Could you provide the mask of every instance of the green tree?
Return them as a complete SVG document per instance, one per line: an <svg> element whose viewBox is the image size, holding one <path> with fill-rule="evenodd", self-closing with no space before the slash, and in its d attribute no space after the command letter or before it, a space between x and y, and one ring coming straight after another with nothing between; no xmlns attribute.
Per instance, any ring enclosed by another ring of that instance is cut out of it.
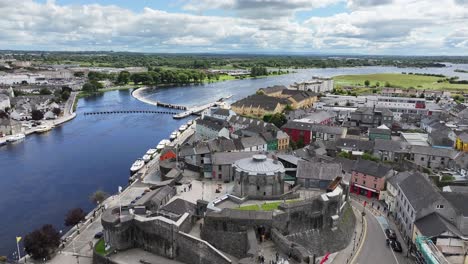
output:
<svg viewBox="0 0 468 264"><path fill-rule="evenodd" d="M118 76L117 79L117 83L120 84L127 84L129 83L131 74L127 71L121 71Z"/></svg>
<svg viewBox="0 0 468 264"><path fill-rule="evenodd" d="M369 87L370 83L370 81L369 80L365 80L364 84L365 84L366 87Z"/></svg>
<svg viewBox="0 0 468 264"><path fill-rule="evenodd" d="M378 82L376 82L375 86L378 87L380 86L380 83Z"/></svg>
<svg viewBox="0 0 468 264"><path fill-rule="evenodd" d="M40 94L43 95L51 95L52 93L50 90L44 87L45 88L41 88L40 90Z"/></svg>
<svg viewBox="0 0 468 264"><path fill-rule="evenodd" d="M90 82L88 82L83 85L82 90L85 92L95 92L99 89L95 85Z"/></svg>
<svg viewBox="0 0 468 264"><path fill-rule="evenodd" d="M60 116L61 110L60 108L59 108L54 108L52 111L54 114L58 116L59 114Z"/></svg>
<svg viewBox="0 0 468 264"><path fill-rule="evenodd" d="M44 116L42 112L39 110L32 110L31 113L32 119L35 120L42 120Z"/></svg>
<svg viewBox="0 0 468 264"><path fill-rule="evenodd" d="M264 115L263 119L265 122L272 123L277 127L280 128L285 124L286 124L287 120L286 116L282 113L276 113L272 115Z"/></svg>
<svg viewBox="0 0 468 264"><path fill-rule="evenodd" d="M90 200L94 203L99 204L97 203L102 203L109 195L105 192L101 190L97 190L97 191L93 193L90 197Z"/></svg>
<svg viewBox="0 0 468 264"><path fill-rule="evenodd" d="M70 95L70 92L68 91L63 91L61 94L61 99L65 101L69 99Z"/></svg>
<svg viewBox="0 0 468 264"><path fill-rule="evenodd" d="M25 250L33 259L40 260L44 259L49 257L60 244L60 235L52 225L48 224L43 226L39 229L33 231L25 236L24 240L24 244Z"/></svg>
<svg viewBox="0 0 468 264"><path fill-rule="evenodd" d="M65 226L73 226L79 223L85 219L86 215L86 213L80 208L74 208L67 212L64 222Z"/></svg>

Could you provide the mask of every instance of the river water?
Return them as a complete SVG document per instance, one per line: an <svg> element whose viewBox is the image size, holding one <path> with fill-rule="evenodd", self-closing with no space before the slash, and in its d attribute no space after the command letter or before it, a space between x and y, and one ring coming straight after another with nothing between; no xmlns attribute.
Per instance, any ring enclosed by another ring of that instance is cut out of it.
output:
<svg viewBox="0 0 468 264"><path fill-rule="evenodd" d="M114 194L117 190L117 186L126 184L129 176L129 168L135 159L141 157L149 147L154 147L161 139L165 138L187 120L174 120L170 115L152 114L120 114L84 116L83 112L122 110L153 110L157 107L143 103L132 97L130 90L106 92L102 95L80 99L77 108L77 118L45 134L28 136L23 142L0 147L0 211L3 215L0 219L0 255L11 255L15 248L15 236L23 236L32 230L46 223L53 224L58 230L65 230L63 217L69 209L76 207L91 210L94 206L89 200L89 195L98 189ZM208 84L154 89L147 90L145 94L148 98L164 102L187 105L197 105L213 101L223 96L234 95L229 101L234 101L253 93L259 88L279 84L287 85L291 83L310 79L314 75L327 77L343 74L351 74L410 71L415 72L439 73L468 79L468 74L454 73L454 69L468 69L468 65L458 65L448 68L422 69L400 69L392 67L376 67L298 70L291 74L266 78L238 80Z"/></svg>

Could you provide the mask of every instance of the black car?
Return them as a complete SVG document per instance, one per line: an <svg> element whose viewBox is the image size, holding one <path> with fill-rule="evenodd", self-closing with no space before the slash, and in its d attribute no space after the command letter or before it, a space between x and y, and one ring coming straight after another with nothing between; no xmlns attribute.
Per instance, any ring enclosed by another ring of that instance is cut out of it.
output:
<svg viewBox="0 0 468 264"><path fill-rule="evenodd" d="M385 233L388 239L392 240L396 240L397 238L395 231L391 229L387 228L386 230L385 228Z"/></svg>
<svg viewBox="0 0 468 264"><path fill-rule="evenodd" d="M99 239L103 237L103 232L97 232L94 236L95 239Z"/></svg>
<svg viewBox="0 0 468 264"><path fill-rule="evenodd" d="M399 242L396 240L390 240L390 245L393 251L397 252L401 252L403 251L401 246L400 242Z"/></svg>

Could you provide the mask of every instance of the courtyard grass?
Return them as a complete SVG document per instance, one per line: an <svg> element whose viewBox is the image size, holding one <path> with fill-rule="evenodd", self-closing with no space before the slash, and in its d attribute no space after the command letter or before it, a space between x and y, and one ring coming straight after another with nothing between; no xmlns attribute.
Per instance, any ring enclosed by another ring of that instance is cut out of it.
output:
<svg viewBox="0 0 468 264"><path fill-rule="evenodd" d="M468 90L468 85L464 84L452 84L447 81L437 82L446 78L441 77L407 74L385 73L379 73L377 74L348 75L341 75L333 77L336 87L343 86L363 86L367 79L370 83L369 87L376 86L377 82L379 83L380 87L384 87L387 82L389 83L391 87L408 88L413 88L423 90Z"/></svg>
<svg viewBox="0 0 468 264"><path fill-rule="evenodd" d="M95 249L97 253L104 256L108 253L105 248L105 244L104 239L100 239L95 246Z"/></svg>
<svg viewBox="0 0 468 264"><path fill-rule="evenodd" d="M277 210L279 205L283 203L282 201L276 201L278 202L273 202L260 204L256 204L243 206L235 209L241 210L248 211L270 211ZM290 203L295 202L300 200L298 199L293 199L291 200L286 200L286 203Z"/></svg>

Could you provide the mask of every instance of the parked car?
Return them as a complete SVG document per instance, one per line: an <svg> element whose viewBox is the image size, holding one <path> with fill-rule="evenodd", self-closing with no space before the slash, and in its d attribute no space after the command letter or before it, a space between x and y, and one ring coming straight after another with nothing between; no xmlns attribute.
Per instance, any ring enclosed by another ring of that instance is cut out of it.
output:
<svg viewBox="0 0 468 264"><path fill-rule="evenodd" d="M389 228L387 228L386 230L385 228L385 233L388 239L394 240L398 239L397 238L395 231Z"/></svg>
<svg viewBox="0 0 468 264"><path fill-rule="evenodd" d="M95 239L99 239L103 237L103 232L97 232L94 236Z"/></svg>
<svg viewBox="0 0 468 264"><path fill-rule="evenodd" d="M396 240L390 240L390 245L393 251L397 252L401 252L403 251L402 248L401 243Z"/></svg>

